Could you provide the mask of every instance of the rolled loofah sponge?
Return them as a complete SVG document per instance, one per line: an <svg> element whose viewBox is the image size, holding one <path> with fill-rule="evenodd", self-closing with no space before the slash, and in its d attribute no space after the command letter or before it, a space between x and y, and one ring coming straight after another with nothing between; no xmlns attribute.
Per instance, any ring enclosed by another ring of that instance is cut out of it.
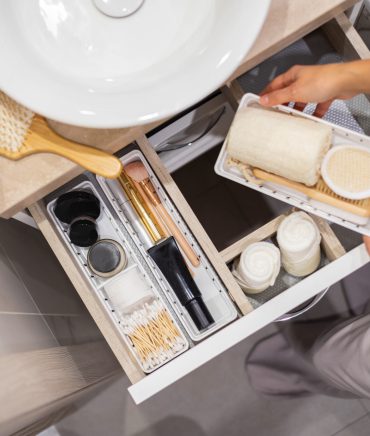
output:
<svg viewBox="0 0 370 436"><path fill-rule="evenodd" d="M238 110L228 135L227 150L229 156L241 162L281 176L294 181L303 183L309 186L315 185L319 179L321 163L331 144L332 132L330 127L310 120L276 112L277 111L248 107Z"/></svg>

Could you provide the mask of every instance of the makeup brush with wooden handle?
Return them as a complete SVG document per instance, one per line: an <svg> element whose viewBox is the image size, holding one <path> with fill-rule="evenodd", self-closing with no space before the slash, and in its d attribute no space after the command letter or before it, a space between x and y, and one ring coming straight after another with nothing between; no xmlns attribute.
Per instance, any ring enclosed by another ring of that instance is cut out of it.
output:
<svg viewBox="0 0 370 436"><path fill-rule="evenodd" d="M122 169L122 165L119 159L106 152L95 148L82 145L65 139L53 132L47 124L45 119L17 103L5 94L0 91L0 156L13 160L18 160L32 154L41 153L50 153L58 155L68 159L76 163L89 171L107 178L117 178L120 174Z"/></svg>
<svg viewBox="0 0 370 436"><path fill-rule="evenodd" d="M192 248L163 205L150 179L150 177L143 163L139 161L135 161L125 166L125 169L130 178L139 184L165 224L193 266L197 268L200 264L200 261Z"/></svg>

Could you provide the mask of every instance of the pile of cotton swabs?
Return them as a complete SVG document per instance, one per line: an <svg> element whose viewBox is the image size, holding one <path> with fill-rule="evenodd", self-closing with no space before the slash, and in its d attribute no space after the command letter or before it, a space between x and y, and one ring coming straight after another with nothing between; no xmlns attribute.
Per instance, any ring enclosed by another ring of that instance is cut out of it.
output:
<svg viewBox="0 0 370 436"><path fill-rule="evenodd" d="M144 370L150 370L164 363L186 347L185 340L171 319L167 311L160 301L154 300L153 302L145 304L143 308L136 311L129 315L124 316L123 321L124 334L128 335L134 346L138 356L143 365Z"/></svg>

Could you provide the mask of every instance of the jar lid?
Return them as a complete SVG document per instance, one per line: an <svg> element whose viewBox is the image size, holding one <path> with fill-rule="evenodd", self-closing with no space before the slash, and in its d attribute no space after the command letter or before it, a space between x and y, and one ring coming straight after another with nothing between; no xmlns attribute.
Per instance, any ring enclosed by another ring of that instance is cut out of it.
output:
<svg viewBox="0 0 370 436"><path fill-rule="evenodd" d="M127 256L122 246L116 241L108 239L103 239L98 241L90 247L87 257L88 265L93 272L101 277L112 277L126 267L127 263Z"/></svg>
<svg viewBox="0 0 370 436"><path fill-rule="evenodd" d="M63 223L70 224L75 219L81 216L85 216L96 219L100 216L100 204L99 200L96 196L89 192L81 190L74 190L63 194L57 199L55 209L54 207L54 212L57 218Z"/></svg>
<svg viewBox="0 0 370 436"><path fill-rule="evenodd" d="M89 217L81 216L72 221L69 231L69 236L72 243L80 247L89 247L95 243L98 239L99 235L97 230L95 221Z"/></svg>

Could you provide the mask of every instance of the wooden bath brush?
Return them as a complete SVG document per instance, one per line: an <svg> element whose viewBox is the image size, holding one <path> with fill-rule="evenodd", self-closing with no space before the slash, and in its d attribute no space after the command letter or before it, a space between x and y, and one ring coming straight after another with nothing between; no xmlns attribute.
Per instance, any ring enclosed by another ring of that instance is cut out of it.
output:
<svg viewBox="0 0 370 436"><path fill-rule="evenodd" d="M117 178L121 172L122 165L118 158L98 149L73 142L65 139L53 132L47 124L44 118L35 114L30 110L20 105L0 91L0 156L13 160L17 160L32 154L41 153L50 153L58 155L68 159L88 170L94 173L107 178Z"/></svg>

